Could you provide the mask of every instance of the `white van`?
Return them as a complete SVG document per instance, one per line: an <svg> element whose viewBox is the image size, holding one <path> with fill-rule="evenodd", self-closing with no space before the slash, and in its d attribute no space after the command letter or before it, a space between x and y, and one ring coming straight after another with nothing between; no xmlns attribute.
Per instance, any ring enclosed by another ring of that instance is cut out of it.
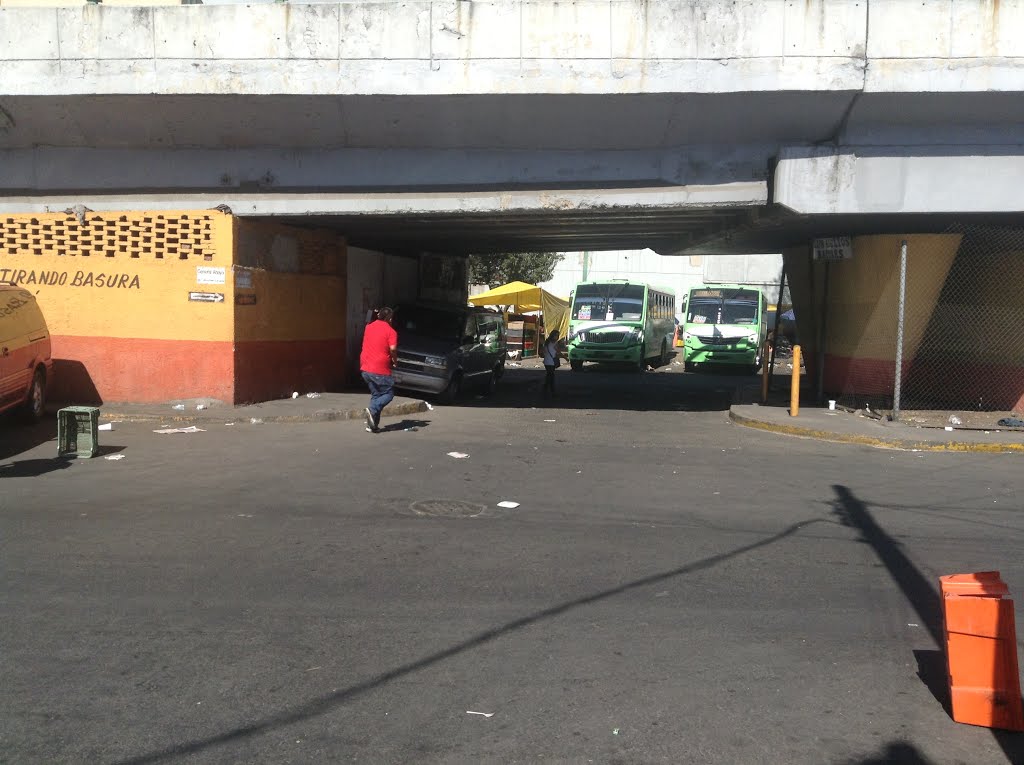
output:
<svg viewBox="0 0 1024 765"><path fill-rule="evenodd" d="M8 283L0 283L0 413L15 408L22 408L31 420L39 420L44 412L47 388L52 379L53 371L50 333L33 294L21 287Z"/></svg>

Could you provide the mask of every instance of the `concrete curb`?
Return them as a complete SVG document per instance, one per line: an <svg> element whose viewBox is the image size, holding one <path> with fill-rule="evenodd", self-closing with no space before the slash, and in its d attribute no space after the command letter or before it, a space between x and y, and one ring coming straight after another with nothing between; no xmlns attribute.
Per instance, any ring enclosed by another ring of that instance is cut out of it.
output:
<svg viewBox="0 0 1024 765"><path fill-rule="evenodd" d="M232 410L228 410L221 416L217 414L218 410L205 410L202 414L174 411L170 414L159 414L150 412L128 413L124 412L101 410L100 421L188 423L196 424L205 423L249 423L254 417L265 423L296 423L342 421L361 419L364 415L364 409L360 407L355 409L323 409L301 414L278 415L270 414L264 415L254 411L241 416ZM415 401L389 405L382 413L382 417L395 417L427 411L428 407L425 401Z"/></svg>
<svg viewBox="0 0 1024 765"><path fill-rule="evenodd" d="M729 416L732 421L740 425L769 432L830 442L855 444L887 449L913 451L977 453L1024 453L1024 444L1014 443L927 442L895 438L881 438L851 434L844 434L793 425L776 424L738 414L730 408Z"/></svg>

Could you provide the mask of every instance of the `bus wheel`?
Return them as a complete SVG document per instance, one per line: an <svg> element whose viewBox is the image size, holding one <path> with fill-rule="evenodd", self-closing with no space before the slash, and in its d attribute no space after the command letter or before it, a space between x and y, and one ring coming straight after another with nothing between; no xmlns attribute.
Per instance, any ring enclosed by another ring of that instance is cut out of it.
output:
<svg viewBox="0 0 1024 765"><path fill-rule="evenodd" d="M660 360L659 362L660 366L664 366L668 364L669 360L669 351L667 341L662 341Z"/></svg>
<svg viewBox="0 0 1024 765"><path fill-rule="evenodd" d="M688 361L684 361L684 372L694 372L696 366L694 362Z"/></svg>
<svg viewBox="0 0 1024 765"><path fill-rule="evenodd" d="M578 360L571 360L570 363L571 370L575 372L581 371L583 367L583 362Z"/></svg>
<svg viewBox="0 0 1024 765"><path fill-rule="evenodd" d="M753 375L757 374L761 368L763 363L763 358L761 352L759 351L750 369L750 373Z"/></svg>

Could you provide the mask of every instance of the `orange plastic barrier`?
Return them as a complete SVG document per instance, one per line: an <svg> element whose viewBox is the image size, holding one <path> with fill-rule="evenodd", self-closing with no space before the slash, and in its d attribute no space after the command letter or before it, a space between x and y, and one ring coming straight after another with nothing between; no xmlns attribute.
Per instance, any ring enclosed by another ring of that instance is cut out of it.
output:
<svg viewBox="0 0 1024 765"><path fill-rule="evenodd" d="M946 646L947 668L953 718L957 722L993 728L1018 731L1024 730L1024 721L1017 658L1013 600L1003 598L1009 590L997 571L940 576Z"/></svg>

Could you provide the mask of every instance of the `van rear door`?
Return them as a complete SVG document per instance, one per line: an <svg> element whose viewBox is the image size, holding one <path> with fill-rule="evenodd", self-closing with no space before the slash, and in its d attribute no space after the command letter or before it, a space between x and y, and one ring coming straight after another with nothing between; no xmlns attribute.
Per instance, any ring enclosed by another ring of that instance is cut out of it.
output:
<svg viewBox="0 0 1024 765"><path fill-rule="evenodd" d="M18 402L25 397L31 380L38 342L33 342L33 338L49 343L46 326L33 296L28 291L17 289L8 289L0 292L0 403L6 405Z"/></svg>

